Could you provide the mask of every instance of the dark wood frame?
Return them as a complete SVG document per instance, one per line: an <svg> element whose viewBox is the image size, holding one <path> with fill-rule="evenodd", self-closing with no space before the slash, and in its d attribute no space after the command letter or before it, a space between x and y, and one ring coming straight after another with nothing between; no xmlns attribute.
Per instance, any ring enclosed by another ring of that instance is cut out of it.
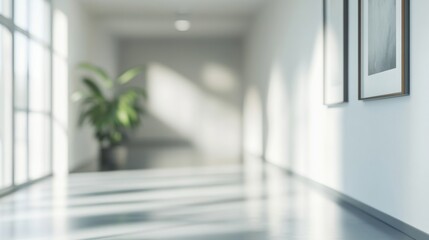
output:
<svg viewBox="0 0 429 240"><path fill-rule="evenodd" d="M344 103L348 102L349 98L348 90L349 74L349 59L348 61L349 53L348 55L349 47L349 30L348 26L349 22L349 0L343 0L343 32L344 30L343 43L344 48L343 51L343 55L344 60L343 65L343 99L341 102L331 103L326 103L326 73L325 75L327 61L326 60L326 51L327 53L326 45L327 41L326 40L326 26L327 16L326 12L327 4L327 0L323 0L323 17L324 39L324 46L323 50L324 62L323 67L324 91L323 98L324 105L330 106Z"/></svg>
<svg viewBox="0 0 429 240"><path fill-rule="evenodd" d="M362 94L362 29L362 22L363 18L362 13L363 9L362 8L363 0L358 0L358 5L359 15L358 19L359 57L358 61L359 69L359 83L358 94L359 100L371 100L387 98L406 96L410 95L410 56L409 58L410 50L410 0L401 0L402 10L401 22L402 40L402 61L401 66L402 84L402 88L400 92L370 97L363 97Z"/></svg>

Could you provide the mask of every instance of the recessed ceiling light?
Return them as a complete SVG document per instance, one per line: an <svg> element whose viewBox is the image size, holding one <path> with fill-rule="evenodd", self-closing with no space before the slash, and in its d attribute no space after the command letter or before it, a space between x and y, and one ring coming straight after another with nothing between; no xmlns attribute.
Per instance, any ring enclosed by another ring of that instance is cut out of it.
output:
<svg viewBox="0 0 429 240"><path fill-rule="evenodd" d="M191 27L191 22L188 20L180 19L182 20L176 20L175 22L175 26L177 30L183 32L188 31Z"/></svg>

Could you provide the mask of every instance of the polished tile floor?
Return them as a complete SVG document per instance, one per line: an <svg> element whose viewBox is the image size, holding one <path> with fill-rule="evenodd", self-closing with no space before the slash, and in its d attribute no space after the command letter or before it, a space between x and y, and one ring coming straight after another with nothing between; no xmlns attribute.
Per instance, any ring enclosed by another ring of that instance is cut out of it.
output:
<svg viewBox="0 0 429 240"><path fill-rule="evenodd" d="M277 169L252 161L244 166L211 167L88 173L73 174L67 179L53 179L44 181L0 200L0 239L127 239L155 240L159 239L182 240L275 240L279 239L296 240L405 240L411 239L381 222L350 207L338 205L322 193L296 179L287 176Z"/></svg>

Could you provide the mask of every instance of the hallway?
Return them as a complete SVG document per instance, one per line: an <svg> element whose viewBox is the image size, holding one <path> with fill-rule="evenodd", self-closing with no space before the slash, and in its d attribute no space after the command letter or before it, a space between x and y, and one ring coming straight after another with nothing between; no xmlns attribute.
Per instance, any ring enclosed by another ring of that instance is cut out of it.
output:
<svg viewBox="0 0 429 240"><path fill-rule="evenodd" d="M260 240L277 239L300 240L406 240L411 239L385 224L349 206L339 205L323 193L298 179L288 176L275 167L262 165L258 160L249 160L243 166L187 168L171 169L123 171L116 172L71 174L66 182L54 178L43 181L0 200L0 239L123 239L226 240Z"/></svg>
<svg viewBox="0 0 429 240"><path fill-rule="evenodd" d="M321 0L0 0L0 240L136 239L159 240L429 240L429 104L429 71L427 56L429 52L429 0Z"/></svg>

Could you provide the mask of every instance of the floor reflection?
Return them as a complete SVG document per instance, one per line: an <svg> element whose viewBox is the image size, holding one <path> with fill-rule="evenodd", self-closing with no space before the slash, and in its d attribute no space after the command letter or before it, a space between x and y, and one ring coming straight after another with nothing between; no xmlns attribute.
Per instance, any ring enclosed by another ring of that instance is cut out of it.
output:
<svg viewBox="0 0 429 240"><path fill-rule="evenodd" d="M107 171L126 170L149 169L164 169L181 168L190 166L197 167L235 165L239 164L239 158L224 158L212 157L207 154L204 154L193 146L186 143L146 143L133 142L121 147L121 157L115 161L104 165L97 161L93 161L79 169L75 172L88 172Z"/></svg>
<svg viewBox="0 0 429 240"><path fill-rule="evenodd" d="M158 239L191 240L197 239L206 240L263 240L267 239L310 240L335 240L339 239L350 240L374 239L381 240L406 240L410 239L392 228L350 207L338 205L317 190L273 167L265 165L254 159L247 159L242 166L186 168L73 174L68 179L44 181L0 200L0 239L133 239L154 240Z"/></svg>

